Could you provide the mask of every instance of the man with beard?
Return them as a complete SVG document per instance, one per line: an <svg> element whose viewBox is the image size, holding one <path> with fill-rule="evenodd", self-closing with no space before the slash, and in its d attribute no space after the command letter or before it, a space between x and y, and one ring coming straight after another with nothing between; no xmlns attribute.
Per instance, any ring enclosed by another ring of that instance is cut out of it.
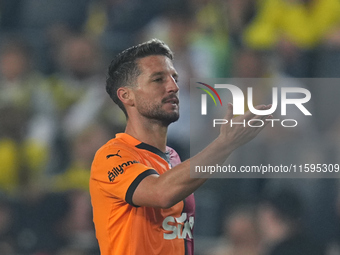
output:
<svg viewBox="0 0 340 255"><path fill-rule="evenodd" d="M109 67L109 76L107 80L106 89L111 98L125 113L127 120L125 132L121 133L100 148L97 152L92 165L90 183L90 189L96 233L102 255L148 255L155 254L170 255L193 254L193 231L195 206L193 192L207 180L207 178L190 178L190 163L195 165L214 164L222 164L233 150L255 137L263 128L250 128L222 125L219 137L194 157L180 164L179 155L172 149L166 146L168 125L175 121L179 118L179 107L177 79L178 75L172 63L173 55L169 47L159 40L155 39L130 48L118 54ZM266 116L256 116L249 112L242 116L237 117L234 121L269 118ZM232 105L229 103L226 119L231 120L232 116ZM270 106L260 105L257 109L268 110Z"/></svg>

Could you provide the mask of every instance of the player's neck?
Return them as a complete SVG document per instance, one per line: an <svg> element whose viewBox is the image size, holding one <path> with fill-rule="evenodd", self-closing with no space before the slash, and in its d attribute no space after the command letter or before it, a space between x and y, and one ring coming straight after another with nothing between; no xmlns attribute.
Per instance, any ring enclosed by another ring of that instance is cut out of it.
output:
<svg viewBox="0 0 340 255"><path fill-rule="evenodd" d="M163 152L165 152L167 139L167 127L166 127L155 121L151 121L147 119L144 119L136 121L129 119L127 122L127 127L126 125L125 133L126 133L132 136L140 141L148 144L153 146L157 148Z"/></svg>

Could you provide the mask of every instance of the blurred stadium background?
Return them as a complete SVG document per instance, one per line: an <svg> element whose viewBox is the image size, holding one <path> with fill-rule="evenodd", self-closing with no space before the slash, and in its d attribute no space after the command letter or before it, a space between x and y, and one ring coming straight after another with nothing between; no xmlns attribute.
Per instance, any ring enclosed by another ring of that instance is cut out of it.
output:
<svg viewBox="0 0 340 255"><path fill-rule="evenodd" d="M96 150L116 133L124 130L125 118L105 93L106 68L115 54L128 47L155 37L164 40L175 53L175 66L180 75L181 120L170 128L168 143L176 149L184 161L189 155L188 99L190 78L222 78L226 77L263 78L276 76L302 78L340 78L340 2L336 0L71 0L0 0L0 255L99 255L94 232L88 188L90 165ZM250 179L210 179L196 194L197 212L195 231L196 255L241 254L263 254L260 249L264 236L263 225L275 226L269 221L263 224L254 214L263 195L281 191L293 202L276 206L285 208L284 213L298 217L298 221L311 240L315 240L326 249L328 255L339 254L340 214L339 183L338 179L286 179L282 180ZM340 154L340 86L325 87L312 85L309 88L319 104L313 106L317 122L311 136L304 140L299 151L294 151L296 158L301 154L317 161L339 164ZM256 156L260 159L289 156L293 150L288 142L301 134L275 135L259 139L260 152L255 146ZM296 215L297 208L286 189L296 192L300 197L302 210ZM240 150L233 159L244 163L253 151ZM260 142L268 138L268 143Z"/></svg>

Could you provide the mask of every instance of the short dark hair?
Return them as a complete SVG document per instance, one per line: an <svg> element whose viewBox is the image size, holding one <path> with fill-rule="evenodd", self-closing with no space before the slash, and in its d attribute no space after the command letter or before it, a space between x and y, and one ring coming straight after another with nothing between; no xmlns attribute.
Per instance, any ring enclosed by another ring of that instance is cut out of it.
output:
<svg viewBox="0 0 340 255"><path fill-rule="evenodd" d="M173 61L173 54L169 47L162 41L155 39L151 40L129 48L123 51L116 56L112 61L109 67L108 73L108 77L106 81L106 90L109 95L114 102L123 110L124 113L128 118L126 110L123 104L120 100L117 95L117 90L121 87L132 86L141 72L139 68L136 60L142 58L153 55L164 55Z"/></svg>

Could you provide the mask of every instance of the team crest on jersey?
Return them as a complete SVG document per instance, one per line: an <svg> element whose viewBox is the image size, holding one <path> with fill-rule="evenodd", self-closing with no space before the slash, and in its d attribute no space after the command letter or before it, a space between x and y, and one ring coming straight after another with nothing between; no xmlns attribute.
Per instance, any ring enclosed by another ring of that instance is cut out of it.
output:
<svg viewBox="0 0 340 255"><path fill-rule="evenodd" d="M138 163L139 163L138 161L134 160L132 161L128 161L121 164L116 167L113 167L111 171L108 171L108 177L111 183L112 182L113 182L118 175L124 173L124 167L126 167L133 164Z"/></svg>

